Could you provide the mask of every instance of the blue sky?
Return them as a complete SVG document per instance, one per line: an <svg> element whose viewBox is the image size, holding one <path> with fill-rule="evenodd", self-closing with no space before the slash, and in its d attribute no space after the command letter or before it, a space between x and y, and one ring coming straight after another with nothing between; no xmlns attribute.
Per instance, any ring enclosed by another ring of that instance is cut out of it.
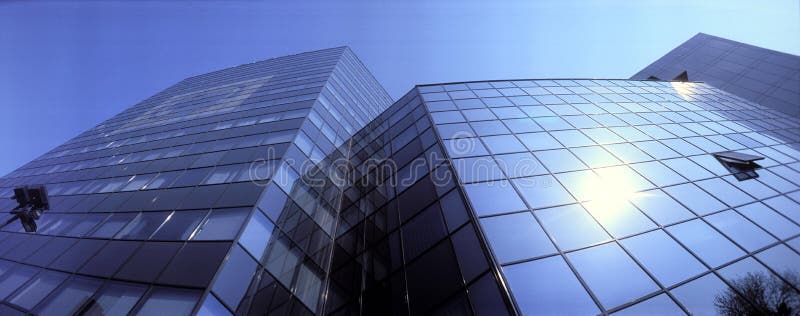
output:
<svg viewBox="0 0 800 316"><path fill-rule="evenodd" d="M488 2L484 1L396 2L375 1L340 3L303 1L274 4L237 2L213 3L112 2L56 3L0 2L0 149L0 174L5 174L128 107L186 77L267 58L341 45L350 45L393 97L400 96L415 84L486 79L564 77L627 78L699 31L800 56L800 1L794 0L742 1L619 1L552 1Z"/></svg>

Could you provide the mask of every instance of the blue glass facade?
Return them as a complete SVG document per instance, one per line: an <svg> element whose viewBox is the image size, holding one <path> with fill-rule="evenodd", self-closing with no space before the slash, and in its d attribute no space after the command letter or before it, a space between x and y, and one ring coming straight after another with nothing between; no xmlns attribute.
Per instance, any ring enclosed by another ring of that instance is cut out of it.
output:
<svg viewBox="0 0 800 316"><path fill-rule="evenodd" d="M718 296L742 294L740 280L751 272L796 292L800 250L800 119L702 83L628 80L512 80L419 85L394 103L350 50L342 47L271 59L189 78L126 110L0 179L0 196L10 197L16 185L45 184L53 206L42 216L37 233L25 233L17 221L0 228L0 314L276 315L473 314L481 315L708 314L719 313ZM726 150L762 156L756 178L740 181L713 155ZM741 303L763 312L753 299L745 296ZM2 210L16 206L7 199Z"/></svg>
<svg viewBox="0 0 800 316"><path fill-rule="evenodd" d="M800 152L797 147L799 120L779 111L753 103L702 83L622 80L519 80L426 85L418 88L463 191L520 313L525 314L716 314L715 300L748 273L762 272L780 279L793 291L798 291L795 277L800 263L797 245L800 233ZM765 157L757 179L739 181L711 154L724 151L736 151Z"/></svg>
<svg viewBox="0 0 800 316"><path fill-rule="evenodd" d="M2 196L10 197L12 187L34 183L46 184L51 198L51 210L40 220L38 233L26 235L16 221L2 228L0 245L4 315L28 311L40 314L102 313L177 314L211 311L227 313L252 310L253 314L275 311L309 314L317 312L328 268L339 193L337 186L325 185L323 190L293 184L299 173L323 182L333 170L329 162L347 156L347 139L391 103L391 99L347 47L341 47L272 59L188 78L87 131L2 178ZM280 301L265 304L262 297L265 289L282 294ZM12 200L4 199L3 210L16 206Z"/></svg>
<svg viewBox="0 0 800 316"><path fill-rule="evenodd" d="M670 80L685 72L688 80L705 82L750 101L782 111L800 118L800 56L788 54L738 42L702 33L699 33L637 73L631 79L645 80L651 76L665 80Z"/></svg>

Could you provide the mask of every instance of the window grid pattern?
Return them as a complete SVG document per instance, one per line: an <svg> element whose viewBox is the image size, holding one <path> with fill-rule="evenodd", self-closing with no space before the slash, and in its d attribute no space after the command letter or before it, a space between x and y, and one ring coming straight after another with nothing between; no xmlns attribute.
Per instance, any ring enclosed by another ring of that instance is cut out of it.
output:
<svg viewBox="0 0 800 316"><path fill-rule="evenodd" d="M674 313L714 313L714 294L693 290L700 283L710 283L722 292L742 272L766 271L780 276L797 266L800 256L791 246L800 237L800 203L799 120L747 101L705 84L668 82L613 80L522 80L418 86L461 184L480 223L521 312L535 314L544 311L586 313L613 313L627 308ZM757 179L739 182L709 154L730 149L766 157ZM571 303L540 300L544 293L564 293ZM760 240L749 240L748 235L760 236Z"/></svg>
<svg viewBox="0 0 800 316"><path fill-rule="evenodd" d="M800 79L796 75L800 69L800 57L705 34L699 33L634 75L632 79L642 80L653 76L666 80L673 79L685 70L690 81L703 81L748 100L800 117Z"/></svg>
<svg viewBox="0 0 800 316"><path fill-rule="evenodd" d="M418 86L390 107L390 98L348 48L336 48L253 63L189 78L134 106L0 179L0 197L10 197L12 187L25 184L47 184L53 207L42 219L37 234L26 234L17 223L0 227L0 314L62 314L102 312L153 314L380 314L389 309L399 314L448 313L456 314L573 313L713 313L713 297L748 272L762 272L782 278L800 262L800 120L703 84L624 80L528 80L473 82ZM739 182L710 155L726 149L764 156L758 178ZM5 198L0 207L14 207Z"/></svg>
<svg viewBox="0 0 800 316"><path fill-rule="evenodd" d="M352 167L352 181L346 186L336 231L337 235L325 314L355 313L372 314L386 313L407 314L445 313L466 314L490 313L496 315L508 314L510 307L495 278L485 249L467 212L465 199L455 184L450 166L445 160L442 146L434 134L429 116L415 90L402 98L352 138L353 153L349 161Z"/></svg>
<svg viewBox="0 0 800 316"><path fill-rule="evenodd" d="M274 59L189 78L129 109L2 178L0 196L10 196L12 187L32 183L45 183L50 191L52 209L40 220L37 234L25 234L17 222L0 227L0 277L3 313L71 314L88 311L187 314L202 310L225 314L239 309L259 314L266 311L313 314L329 254L335 200L340 194L329 184L323 192L312 192L283 181L278 185L270 181L274 174L284 180L290 172L308 177L320 174L322 159L336 160L348 151L339 147L372 116L386 108L391 100L348 48L337 48ZM285 288L290 300L275 301L271 308L255 298L242 299L255 275L254 288ZM257 202L262 192L274 199L282 194L285 205L276 200ZM311 158L317 158L309 171L300 167ZM329 114L346 108L351 111L335 115ZM291 260L298 258L302 263L292 267ZM2 207L14 207L4 199ZM311 145L299 141L315 139ZM321 98L330 100L323 106Z"/></svg>
<svg viewBox="0 0 800 316"><path fill-rule="evenodd" d="M347 51L334 71L284 155L280 164L238 240L238 246L233 249L228 260L219 273L201 307L224 306L229 312L253 314L317 314L323 309L326 281L329 277L337 213L342 195L342 185L334 180L343 178L341 166L347 163L350 152L350 139L356 129L362 128L364 119L376 115L389 105L389 98L352 53Z"/></svg>

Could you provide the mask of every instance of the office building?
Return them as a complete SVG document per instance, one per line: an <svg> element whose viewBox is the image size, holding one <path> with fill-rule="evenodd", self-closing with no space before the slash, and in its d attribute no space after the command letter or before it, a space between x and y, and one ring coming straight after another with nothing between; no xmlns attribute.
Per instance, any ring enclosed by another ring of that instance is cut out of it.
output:
<svg viewBox="0 0 800 316"><path fill-rule="evenodd" d="M394 103L348 48L335 48L267 60L185 79L73 139L0 179L1 196L12 197L15 186L45 184L52 207L41 216L37 233L26 233L16 220L0 229L0 314L60 314L343 315L460 315L713 314L719 311L718 297L741 295L741 281L752 274L796 292L800 252L800 119L705 83L644 80L509 80L418 85ZM767 308L745 294L738 307L761 311ZM15 208L14 200L5 201L2 209Z"/></svg>
<svg viewBox="0 0 800 316"><path fill-rule="evenodd" d="M747 100L785 112L800 118L800 56L780 52L742 43L702 33L699 33L634 75L631 79L642 79L654 78L665 80L703 81Z"/></svg>

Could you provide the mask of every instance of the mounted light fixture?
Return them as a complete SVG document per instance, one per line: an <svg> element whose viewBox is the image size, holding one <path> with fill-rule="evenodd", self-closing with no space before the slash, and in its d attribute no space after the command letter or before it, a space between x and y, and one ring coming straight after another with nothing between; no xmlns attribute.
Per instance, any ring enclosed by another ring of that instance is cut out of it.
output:
<svg viewBox="0 0 800 316"><path fill-rule="evenodd" d="M49 203L47 193L44 186L41 185L37 186L25 186L14 188L14 198L17 202L18 206L9 212L14 216L5 223L11 223L18 218L26 232L36 232L37 228L36 221L40 218L42 211L49 210Z"/></svg>

